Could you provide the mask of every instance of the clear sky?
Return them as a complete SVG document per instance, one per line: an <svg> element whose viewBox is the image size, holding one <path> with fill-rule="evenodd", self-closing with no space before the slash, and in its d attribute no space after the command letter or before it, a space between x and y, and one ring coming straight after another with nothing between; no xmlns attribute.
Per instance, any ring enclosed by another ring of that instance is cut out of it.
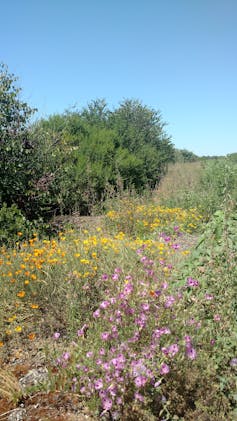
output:
<svg viewBox="0 0 237 421"><path fill-rule="evenodd" d="M78 108L85 107L92 99L105 98L110 108L114 108L125 98L140 99L143 104L161 111L163 119L168 123L166 130L177 148L190 150L199 155L223 155L237 151L237 0L0 0L0 60L8 65L10 71L19 77L19 83L23 90L24 99L31 105L39 108L38 117L64 111L76 104Z"/></svg>

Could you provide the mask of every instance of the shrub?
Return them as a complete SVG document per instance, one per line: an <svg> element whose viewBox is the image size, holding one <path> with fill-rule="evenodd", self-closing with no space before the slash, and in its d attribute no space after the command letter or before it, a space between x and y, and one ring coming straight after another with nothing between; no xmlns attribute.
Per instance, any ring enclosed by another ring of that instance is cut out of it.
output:
<svg viewBox="0 0 237 421"><path fill-rule="evenodd" d="M21 238L26 238L29 234L31 230L31 225L30 223L16 205L12 205L8 207L5 202L0 210L0 245L6 244L8 245L12 245Z"/></svg>

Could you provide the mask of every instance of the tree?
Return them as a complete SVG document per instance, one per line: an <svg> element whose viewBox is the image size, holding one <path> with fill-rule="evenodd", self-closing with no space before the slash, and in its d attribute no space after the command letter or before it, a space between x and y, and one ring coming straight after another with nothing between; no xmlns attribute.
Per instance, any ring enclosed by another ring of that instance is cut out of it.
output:
<svg viewBox="0 0 237 421"><path fill-rule="evenodd" d="M14 203L22 203L24 193L27 184L27 180L30 176L29 172L29 167L30 157L33 147L29 138L27 127L30 118L35 110L29 107L25 102L20 99L20 95L21 89L16 84L17 79L14 75L10 74L6 65L0 64L0 160L1 164L0 169L0 206L4 201L8 206Z"/></svg>
<svg viewBox="0 0 237 421"><path fill-rule="evenodd" d="M112 113L109 118L109 124L117 133L115 141L117 147L126 149L131 153L136 155L139 169L142 173L140 176L140 182L139 189L148 185L152 187L159 183L160 179L165 173L168 163L174 159L174 148L169 137L164 130L165 124L161 118L160 112L146 106L142 105L140 101L127 99L121 103L119 108ZM132 160L133 164L133 169L135 160ZM143 165L141 170L140 162Z"/></svg>

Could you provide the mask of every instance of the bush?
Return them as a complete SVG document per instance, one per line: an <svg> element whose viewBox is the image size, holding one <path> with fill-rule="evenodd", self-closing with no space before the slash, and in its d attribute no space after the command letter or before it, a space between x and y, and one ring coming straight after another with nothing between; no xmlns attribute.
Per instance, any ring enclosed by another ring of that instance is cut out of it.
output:
<svg viewBox="0 0 237 421"><path fill-rule="evenodd" d="M25 217L15 204L9 207L8 207L5 202L0 210L0 245L6 244L11 245L15 243L19 238L24 238L28 236L30 232L31 228L31 224Z"/></svg>

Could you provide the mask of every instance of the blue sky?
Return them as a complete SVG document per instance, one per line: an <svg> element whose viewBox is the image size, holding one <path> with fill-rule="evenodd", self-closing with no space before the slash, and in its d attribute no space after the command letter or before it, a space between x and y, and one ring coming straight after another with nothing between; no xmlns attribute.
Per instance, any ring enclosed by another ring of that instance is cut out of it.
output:
<svg viewBox="0 0 237 421"><path fill-rule="evenodd" d="M105 98L110 108L118 106L119 102L126 98L140 99L144 105L160 110L163 118L167 123L166 132L172 136L172 141L177 148L190 150L199 155L223 155L237 151L237 138L236 134L237 114L237 0L7 0L0 0L1 12L0 39L0 60L8 65L10 71L19 77L19 83L23 90L22 96L29 104L38 108L38 117L64 111L75 104L79 109L95 98Z"/></svg>

